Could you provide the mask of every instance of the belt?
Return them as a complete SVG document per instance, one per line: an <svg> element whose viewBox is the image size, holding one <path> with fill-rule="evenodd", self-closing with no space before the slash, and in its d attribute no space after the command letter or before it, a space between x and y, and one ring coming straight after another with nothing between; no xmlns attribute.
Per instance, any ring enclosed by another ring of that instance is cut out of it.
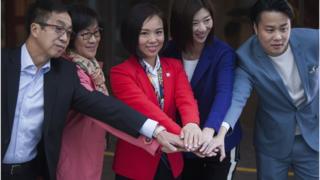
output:
<svg viewBox="0 0 320 180"><path fill-rule="evenodd" d="M14 175L27 173L34 172L36 168L36 161L34 160L31 161L23 163L11 164L1 164L1 168L2 172L12 176Z"/></svg>

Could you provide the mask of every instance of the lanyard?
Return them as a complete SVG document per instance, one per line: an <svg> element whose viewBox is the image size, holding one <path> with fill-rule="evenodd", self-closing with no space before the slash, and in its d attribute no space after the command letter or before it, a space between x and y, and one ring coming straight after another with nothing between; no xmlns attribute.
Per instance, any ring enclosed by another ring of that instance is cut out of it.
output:
<svg viewBox="0 0 320 180"><path fill-rule="evenodd" d="M156 82L153 80L152 75L148 70L147 66L146 65L141 59L140 62L140 63L145 71L148 78L151 84L153 85L154 91L157 97L157 99L161 109L163 110L164 106L164 90L162 74L162 68L160 64L160 66L157 70L158 82ZM156 86L157 84L155 83L158 83L159 87L159 89L155 88L158 86Z"/></svg>

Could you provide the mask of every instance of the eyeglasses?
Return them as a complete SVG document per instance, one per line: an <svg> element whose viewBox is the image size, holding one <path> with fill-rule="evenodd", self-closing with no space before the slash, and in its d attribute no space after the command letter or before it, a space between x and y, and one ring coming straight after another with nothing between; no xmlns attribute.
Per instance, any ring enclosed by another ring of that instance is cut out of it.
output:
<svg viewBox="0 0 320 180"><path fill-rule="evenodd" d="M74 36L74 32L65 28L65 27L58 25L50 24L42 22L35 22L41 26L46 26L54 28L55 33L59 36L59 37L65 34L66 32L67 37L70 38L73 34Z"/></svg>
<svg viewBox="0 0 320 180"><path fill-rule="evenodd" d="M93 36L96 38L100 38L101 36L102 30L103 30L102 28L98 28L96 31L92 32L86 32L79 35L82 36L83 40L87 40L91 39L92 35Z"/></svg>

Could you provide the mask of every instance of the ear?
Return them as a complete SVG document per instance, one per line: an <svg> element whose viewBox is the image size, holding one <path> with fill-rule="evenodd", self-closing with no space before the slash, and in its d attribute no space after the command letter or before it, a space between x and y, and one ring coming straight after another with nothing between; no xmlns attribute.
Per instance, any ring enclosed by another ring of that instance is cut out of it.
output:
<svg viewBox="0 0 320 180"><path fill-rule="evenodd" d="M39 24L33 23L30 25L30 35L35 36L33 37L38 37L39 33L40 33L41 27Z"/></svg>
<svg viewBox="0 0 320 180"><path fill-rule="evenodd" d="M256 23L254 23L253 26L255 34L259 34L256 32L258 32L258 28Z"/></svg>

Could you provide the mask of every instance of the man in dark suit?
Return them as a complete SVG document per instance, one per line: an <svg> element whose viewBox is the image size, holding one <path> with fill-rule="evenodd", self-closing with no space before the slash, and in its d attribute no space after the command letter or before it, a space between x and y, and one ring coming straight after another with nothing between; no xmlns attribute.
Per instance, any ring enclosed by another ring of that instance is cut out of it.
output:
<svg viewBox="0 0 320 180"><path fill-rule="evenodd" d="M63 6L46 1L33 3L29 9L26 20L27 31L29 35L22 47L15 49L2 49L1 66L2 79L1 124L2 152L1 156L2 162L2 179L29 180L37 179L39 163L43 169L46 179L56 179L56 170L60 149L62 132L67 114L70 108L89 115L129 134L136 137L141 133L149 137L154 137L168 150L173 151L177 150L173 145L183 145L179 138L167 132L154 121L145 117L113 98L94 91L90 92L81 86L76 71L75 64L59 58L65 50L72 34L71 18Z"/></svg>

